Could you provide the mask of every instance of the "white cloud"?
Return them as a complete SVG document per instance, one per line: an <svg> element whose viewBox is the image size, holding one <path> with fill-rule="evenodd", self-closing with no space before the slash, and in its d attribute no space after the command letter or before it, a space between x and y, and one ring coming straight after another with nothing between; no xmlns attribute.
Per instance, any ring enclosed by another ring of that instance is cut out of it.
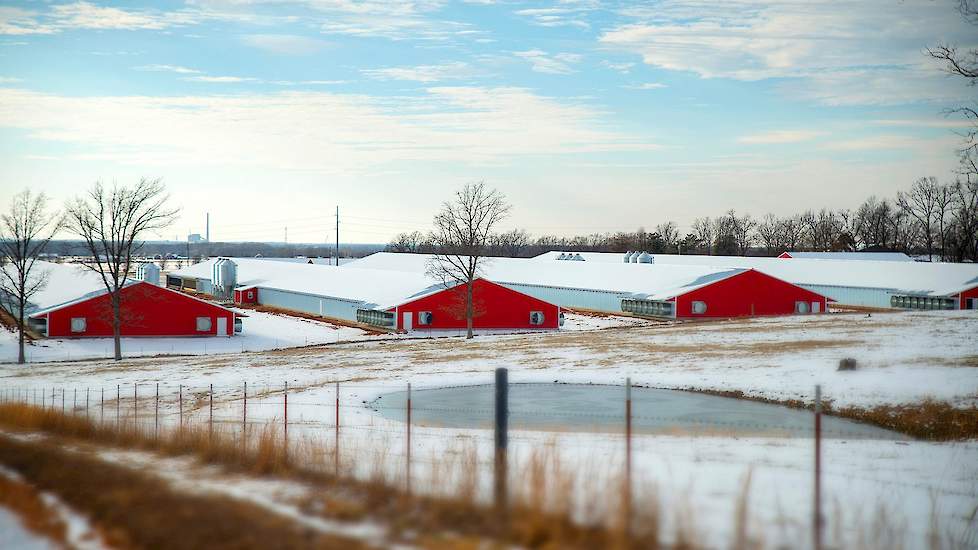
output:
<svg viewBox="0 0 978 550"><path fill-rule="evenodd" d="M202 71L181 66L164 64L149 64L151 65L146 65L134 67L136 70L158 72L170 72L180 74L200 74Z"/></svg>
<svg viewBox="0 0 978 550"><path fill-rule="evenodd" d="M805 130L776 130L762 133L742 136L737 139L738 143L751 144L777 144L794 143L811 140L824 135L824 132Z"/></svg>
<svg viewBox="0 0 978 550"><path fill-rule="evenodd" d="M587 15L598 6L598 2L584 1L571 1L563 0L559 5L551 7L522 9L514 12L518 15L529 18L536 25L547 27L576 27L582 29L589 29L591 25L587 20Z"/></svg>
<svg viewBox="0 0 978 550"><path fill-rule="evenodd" d="M0 77L0 84L18 83L23 82L23 79L14 77Z"/></svg>
<svg viewBox="0 0 978 550"><path fill-rule="evenodd" d="M370 78L381 80L403 80L429 83L450 80L464 79L476 76L476 71L468 64L464 62L451 62L442 64L405 67L394 67L374 69L362 69L361 73Z"/></svg>
<svg viewBox="0 0 978 550"><path fill-rule="evenodd" d="M902 135L879 135L838 141L825 144L823 149L834 151L860 151L906 149L922 149L933 145L935 140L928 140ZM947 149L952 150L954 141L950 137L939 141L948 142Z"/></svg>
<svg viewBox="0 0 978 550"><path fill-rule="evenodd" d="M217 76L199 75L201 76L186 77L181 79L183 80L195 82L214 83L232 83L253 82L257 80L249 77L225 76Z"/></svg>
<svg viewBox="0 0 978 550"><path fill-rule="evenodd" d="M629 74L631 70L636 64L632 62L611 62L606 60L601 62L602 65L612 70L614 70L623 74Z"/></svg>
<svg viewBox="0 0 978 550"><path fill-rule="evenodd" d="M575 72L571 65L578 63L584 58L581 55L572 53L559 53L551 55L544 51L535 49L526 51L514 52L515 56L530 62L533 71L552 74L570 74Z"/></svg>
<svg viewBox="0 0 978 550"><path fill-rule="evenodd" d="M51 34L71 29L120 30L138 30L143 29L160 30L175 26L192 25L210 16L198 10L181 10L168 12L157 10L130 10L106 6L101 6L85 1L51 5L47 12L8 7L0 7L0 34L15 35L40 34Z"/></svg>
<svg viewBox="0 0 978 550"><path fill-rule="evenodd" d="M599 39L603 45L641 55L646 64L671 70L690 71L703 77L754 80L773 78L794 78L800 81L785 85L785 92L827 104L888 104L945 98L948 92L935 99L933 92L946 83L935 66L927 64L921 50L942 40L975 45L974 28L963 22L952 6L927 0L906 0L883 9L876 2L854 3L843 0L827 0L764 2L756 0L732 0L707 8L697 0L667 0L651 8L632 8L622 13L632 21L606 31Z"/></svg>
<svg viewBox="0 0 978 550"><path fill-rule="evenodd" d="M871 121L874 124L884 126L894 126L924 128L969 128L974 125L973 121L962 119L945 118L941 119L930 119L917 118L913 119L883 119Z"/></svg>
<svg viewBox="0 0 978 550"><path fill-rule="evenodd" d="M666 88L668 86L666 84L655 82L649 83L644 83L633 85L624 85L623 87L628 89L649 90Z"/></svg>
<svg viewBox="0 0 978 550"><path fill-rule="evenodd" d="M187 166L255 167L353 174L376 170L385 163L413 161L433 162L506 163L517 157L609 151L641 151L654 149L656 145L606 126L602 112L584 104L546 97L518 88L437 87L420 97L395 98L315 92L164 97L127 96L85 97L62 96L24 90L0 89L0 127L26 130L32 140L69 143L81 151L71 158L141 166Z"/></svg>
<svg viewBox="0 0 978 550"><path fill-rule="evenodd" d="M309 55L320 51L330 45L326 41L299 35L281 34L250 34L241 36L242 41L251 46L277 54L288 55Z"/></svg>

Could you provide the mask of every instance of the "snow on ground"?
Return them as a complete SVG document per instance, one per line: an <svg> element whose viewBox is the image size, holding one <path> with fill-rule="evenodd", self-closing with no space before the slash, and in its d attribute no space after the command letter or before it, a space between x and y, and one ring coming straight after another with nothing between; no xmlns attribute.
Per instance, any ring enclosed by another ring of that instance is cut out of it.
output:
<svg viewBox="0 0 978 550"><path fill-rule="evenodd" d="M822 383L824 396L839 405L871 406L883 403L914 403L932 397L963 405L978 403L978 313L952 311L828 315L660 325L626 329L478 337L471 341L456 339L366 341L308 349L199 357L0 366L0 387L30 399L33 391L65 387L70 408L74 389L107 388L111 398L117 385L141 384L142 418L149 418L151 385L161 381L163 423L175 423L178 386L199 405L209 383L215 386L215 417L225 426L241 421L241 385L249 383L248 416L253 421L281 419L281 394L262 395L290 383L290 429L329 441L333 434L333 381L341 381L341 446L361 475L369 475L376 462L365 458L371 447L380 446L393 478L403 469L403 424L378 417L362 405L381 394L404 389L408 381L418 388L490 382L495 367L509 367L511 382L565 382L619 384L629 375L634 383L658 387L734 390L772 399L811 399L813 384ZM638 436L635 447L636 476L652 485L667 517L691 509L696 530L712 544L726 546L732 531L736 500L744 477L751 472L751 522L764 526L765 541L797 542L810 523L812 442L802 438L690 436ZM830 528L850 542L861 533L867 537L873 516L883 508L910 548L924 547L932 509L946 529L960 533L978 503L978 442L941 443L835 439L824 442L825 498ZM623 442L619 434L513 431L511 442L516 472L541 448L558 455L565 470L579 472L578 484L606 488L620 471ZM486 488L491 459L492 430L417 427L412 434L419 481L429 476L432 489L446 485L431 460L458 457L464 448L478 455ZM835 370L842 357L855 357L861 367L852 373ZM207 406L186 413L205 420Z"/></svg>
<svg viewBox="0 0 978 550"><path fill-rule="evenodd" d="M208 355L271 350L350 341L387 339L409 337L402 334L375 334L353 327L332 324L327 321L251 310L234 309L247 317L243 320L243 332L231 338L210 337L162 338L122 338L122 348L124 357L141 357L163 355ZM42 339L26 346L27 360L29 363L112 358L113 343L111 338L82 338L76 339ZM624 316L596 316L567 314L564 330L579 331L618 327L650 325L650 321ZM17 361L17 333L0 329L0 363ZM413 338L461 336L465 331L442 331L429 334L418 332L409 336Z"/></svg>
<svg viewBox="0 0 978 550"><path fill-rule="evenodd" d="M348 341L397 337L397 335L376 335L357 328L335 325L328 322L259 311L235 309L238 313L248 316L243 320L243 332L230 338L216 337L130 338L121 339L124 357L133 357L163 355L201 355L235 353L269 350ZM28 362L67 361L80 359L111 358L113 351L113 342L111 338L80 338L76 339L42 339L26 347ZM0 329L0 362L15 362L17 358L17 333Z"/></svg>

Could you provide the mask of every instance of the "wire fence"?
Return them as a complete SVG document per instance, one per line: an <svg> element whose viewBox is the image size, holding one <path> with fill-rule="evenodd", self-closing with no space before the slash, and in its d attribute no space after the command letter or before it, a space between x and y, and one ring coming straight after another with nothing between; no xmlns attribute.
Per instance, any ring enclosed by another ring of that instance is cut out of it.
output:
<svg viewBox="0 0 978 550"><path fill-rule="evenodd" d="M277 427L283 454L292 457L304 436L314 436L325 442L316 452L339 473L341 464L360 461L365 441L384 441L386 460L402 461L404 490L411 493L415 464L437 464L439 459L425 457L420 451L431 443L464 436L466 440L493 447L494 495L497 506L504 506L507 499L507 449L510 441L540 442L533 430L598 432L612 438L621 437L623 493L627 507L633 501L633 440L647 434L717 435L812 438L813 533L820 538L824 523L821 500L822 438L900 440L909 438L892 432L822 415L819 388L811 411L707 395L721 405L704 417L701 411L676 411L673 404L663 403L654 392L675 392L635 387L628 381L625 387L510 383L506 376L492 384L417 389L407 382L402 390L388 384L376 385L340 381L309 386L282 384L201 385L166 382L92 387L8 386L0 388L0 402L19 403L89 419L95 423L157 434L166 429L202 428L228 430L244 442L269 427ZM583 395L598 403L574 404ZM902 484L898 481L862 477L869 481ZM560 397L565 389L579 394ZM962 496L976 497L962 489Z"/></svg>

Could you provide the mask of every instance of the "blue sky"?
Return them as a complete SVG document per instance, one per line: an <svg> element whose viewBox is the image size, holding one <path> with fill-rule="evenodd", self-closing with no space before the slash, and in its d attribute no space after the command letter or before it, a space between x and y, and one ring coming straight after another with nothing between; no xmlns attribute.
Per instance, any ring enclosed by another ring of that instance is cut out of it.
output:
<svg viewBox="0 0 978 550"><path fill-rule="evenodd" d="M944 74L922 51L940 41L976 46L977 34L958 17L951 0L707 2L692 0L632 3L559 0L544 2L200 0L170 3L4 2L0 7L0 201L26 186L45 191L59 204L98 179L130 184L142 176L164 178L183 215L164 238L202 231L204 213L210 211L214 240L281 240L288 225L290 241L330 240L333 208L341 206L343 241L384 242L399 231L426 230L439 203L466 181L483 180L504 192L515 206L506 226L559 234L637 229L673 219L685 231L693 218L729 210L785 214L808 208L855 206L870 194L890 196L922 176L952 177L960 122L943 114L944 109L974 99L976 92Z"/></svg>

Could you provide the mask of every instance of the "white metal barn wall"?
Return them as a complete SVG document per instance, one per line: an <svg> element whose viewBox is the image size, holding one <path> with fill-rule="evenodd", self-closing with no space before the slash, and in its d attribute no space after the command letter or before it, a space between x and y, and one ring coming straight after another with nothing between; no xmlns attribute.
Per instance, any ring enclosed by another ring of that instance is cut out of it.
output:
<svg viewBox="0 0 978 550"><path fill-rule="evenodd" d="M260 287L259 292L260 303L264 305L306 313L357 322L357 309L369 307L361 301L327 297L315 295Z"/></svg>
<svg viewBox="0 0 978 550"><path fill-rule="evenodd" d="M821 294L834 300L840 305L886 308L892 308L890 298L897 291L890 289L854 287L827 285L799 284L803 288Z"/></svg>
<svg viewBox="0 0 978 550"><path fill-rule="evenodd" d="M587 309L613 313L621 313L621 299L633 296L629 293L598 290L582 289L526 284L499 282L500 285L562 307Z"/></svg>

